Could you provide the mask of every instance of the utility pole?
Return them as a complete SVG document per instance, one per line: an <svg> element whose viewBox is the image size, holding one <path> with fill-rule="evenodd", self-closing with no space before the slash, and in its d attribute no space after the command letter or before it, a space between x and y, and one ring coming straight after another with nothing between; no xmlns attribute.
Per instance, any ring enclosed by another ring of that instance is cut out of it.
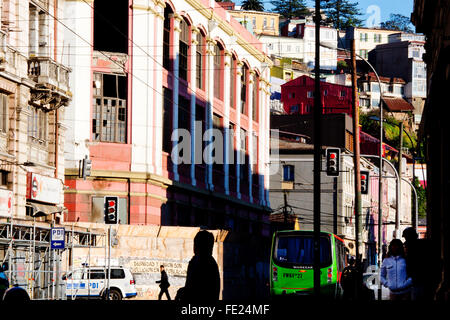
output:
<svg viewBox="0 0 450 320"><path fill-rule="evenodd" d="M403 167L402 163L403 153L402 149L403 143L403 121L401 121L400 124L400 142L399 151L398 168L398 172L399 178L397 192L398 190L397 199L398 201L397 206L395 224L395 238L399 239L400 237L399 230L400 232L400 221L402 205L402 167Z"/></svg>
<svg viewBox="0 0 450 320"><path fill-rule="evenodd" d="M314 221L313 225L314 235L314 265L313 269L314 285L314 295L319 298L320 294L320 234L321 218L320 214L321 208L321 172L322 162L321 158L322 148L321 130L322 110L320 84L320 22L321 18L320 7L320 0L315 0L315 71L314 112L314 177Z"/></svg>
<svg viewBox="0 0 450 320"><path fill-rule="evenodd" d="M337 235L338 231L338 216L337 199L338 179L339 178L335 177L333 179L333 233Z"/></svg>
<svg viewBox="0 0 450 320"><path fill-rule="evenodd" d="M109 300L110 300L110 283L111 265L110 266L111 258L111 225L109 225L108 232L108 262L107 286L107 294L106 299Z"/></svg>
<svg viewBox="0 0 450 320"><path fill-rule="evenodd" d="M360 221L362 208L361 203L361 185L360 162L360 141L359 118L359 108L357 99L357 82L356 63L355 40L353 36L351 49L352 71L352 98L353 120L353 127L354 137L353 141L354 157L355 191L355 231L356 253L356 262L358 266L360 262L361 234L360 235L361 225Z"/></svg>

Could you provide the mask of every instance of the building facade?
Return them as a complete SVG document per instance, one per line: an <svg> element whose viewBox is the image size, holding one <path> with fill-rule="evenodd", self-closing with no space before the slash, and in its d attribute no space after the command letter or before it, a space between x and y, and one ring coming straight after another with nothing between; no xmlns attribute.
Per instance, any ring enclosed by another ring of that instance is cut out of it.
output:
<svg viewBox="0 0 450 320"><path fill-rule="evenodd" d="M308 114L312 114L314 105L314 100L315 80L308 76L301 76L282 85L281 88L281 99L286 113L291 114L299 114L303 115ZM351 87L325 82L321 82L321 92L323 113L345 113L352 116L352 105L351 101L352 97L351 92Z"/></svg>
<svg viewBox="0 0 450 320"><path fill-rule="evenodd" d="M390 41L389 37L393 34L398 33L398 31L392 30L387 30L375 28L354 27L350 27L346 29L345 38L339 43L339 47L343 47L350 50L351 48L351 43L352 39L355 39L355 52L363 58L368 59L369 56L369 52L376 48L377 45L389 43ZM359 56L357 59L361 59Z"/></svg>
<svg viewBox="0 0 450 320"><path fill-rule="evenodd" d="M260 11L242 10L229 10L230 15L255 35L264 35L279 36L279 21L280 15L277 13Z"/></svg>
<svg viewBox="0 0 450 320"><path fill-rule="evenodd" d="M79 93L67 109L68 141L66 151L66 184L70 187L65 192L65 204L69 211L67 217L69 221L103 222L103 196L119 196L119 223L151 225L207 226L268 235L268 217L266 213L268 201L268 161L269 95L268 84L270 61L263 51L262 44L247 31L224 9L213 0L159 1L119 1L114 14L105 19L110 1L96 0L91 4L80 2L68 2L65 9L80 17L88 17L87 22L75 18L66 22L78 35L66 31L72 58L69 65L85 65L71 76L73 88ZM78 178L79 161L87 156L92 162L91 175L85 180Z"/></svg>
<svg viewBox="0 0 450 320"><path fill-rule="evenodd" d="M397 33L389 36L389 43L376 46L369 58L380 76L403 78L406 82L404 89L404 95L406 99L414 108L415 122L419 125L427 93L426 73L426 65L422 58L425 52L424 42L424 36L412 34Z"/></svg>
<svg viewBox="0 0 450 320"><path fill-rule="evenodd" d="M30 216L38 217L37 220L63 221L64 149L66 127L64 126L65 108L71 98L69 86L69 68L61 62L64 51L63 27L57 21L64 18L65 10L55 1L26 1L10 0L1 2L0 10L2 17L0 35L0 150L0 217L26 219Z"/></svg>

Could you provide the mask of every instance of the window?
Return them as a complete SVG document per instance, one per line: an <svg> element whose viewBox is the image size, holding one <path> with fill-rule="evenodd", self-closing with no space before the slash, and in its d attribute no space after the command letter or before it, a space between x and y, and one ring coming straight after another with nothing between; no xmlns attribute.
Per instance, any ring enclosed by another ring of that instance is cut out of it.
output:
<svg viewBox="0 0 450 320"><path fill-rule="evenodd" d="M299 111L298 105L293 105L295 106L291 106L290 109L290 113L295 113Z"/></svg>
<svg viewBox="0 0 450 320"><path fill-rule="evenodd" d="M314 92L312 91L308 91L307 94L307 98L313 98L314 96Z"/></svg>
<svg viewBox="0 0 450 320"><path fill-rule="evenodd" d="M197 88L202 89L204 89L203 80L203 78L204 52L205 45L204 44L205 39L203 35L202 35L200 31L197 35L197 41L198 43L196 47L196 82Z"/></svg>
<svg viewBox="0 0 450 320"><path fill-rule="evenodd" d="M48 137L47 135L48 133L47 122L48 124L48 113L43 110L44 109L27 106L31 114L28 117L28 138L33 142L42 145L46 145Z"/></svg>
<svg viewBox="0 0 450 320"><path fill-rule="evenodd" d="M314 261L313 259L314 251L314 241L313 236L296 236L285 235L277 237L274 252L274 259L279 263L292 266L293 265L312 266ZM331 244L329 238L324 237L320 237L320 266L323 267L328 266L332 263L331 248Z"/></svg>
<svg viewBox="0 0 450 320"><path fill-rule="evenodd" d="M264 18L263 23L263 28L267 28L267 18Z"/></svg>
<svg viewBox="0 0 450 320"><path fill-rule="evenodd" d="M323 92L323 95L326 96L327 96L328 92L326 88Z"/></svg>
<svg viewBox="0 0 450 320"><path fill-rule="evenodd" d="M8 178L9 172L4 170L0 170L0 186L5 187L3 188L7 187L8 182Z"/></svg>
<svg viewBox="0 0 450 320"><path fill-rule="evenodd" d="M360 52L360 56L366 59L368 58L368 50L364 49L361 49Z"/></svg>
<svg viewBox="0 0 450 320"><path fill-rule="evenodd" d="M196 148L202 148L201 151L202 149L201 153L203 154L203 150L205 150L206 145L206 141L203 141L203 136L206 130L205 112L205 108L203 106L197 105L196 106L196 111L195 115L196 121L200 121L202 126L201 132L202 140L202 144L201 146L197 146L196 144ZM203 155L202 158L203 160Z"/></svg>
<svg viewBox="0 0 450 320"><path fill-rule="evenodd" d="M259 96L258 94L259 90L259 76L255 74L254 79L253 88L252 107L252 119L253 121L257 121L258 114Z"/></svg>
<svg viewBox="0 0 450 320"><path fill-rule="evenodd" d="M213 114L212 125L213 125L213 129L219 130L223 135L222 117L216 114ZM214 161L213 166L213 170L217 170L218 171L223 172L223 159L215 159L219 162ZM214 140L214 148L212 152L212 157L217 157L216 152L217 148L223 148L223 146L222 146ZM222 154L223 156L223 151Z"/></svg>
<svg viewBox="0 0 450 320"><path fill-rule="evenodd" d="M189 40L189 34L190 30L189 26L183 18L180 23L180 29L181 29L179 45L179 77L184 80L188 81L187 77L188 75L189 47L190 49Z"/></svg>
<svg viewBox="0 0 450 320"><path fill-rule="evenodd" d="M286 48L287 52L290 52L291 50L291 45L287 45Z"/></svg>
<svg viewBox="0 0 450 320"><path fill-rule="evenodd" d="M419 58L420 56L420 51L418 50L413 50L412 52L412 56L415 58Z"/></svg>
<svg viewBox="0 0 450 320"><path fill-rule="evenodd" d="M111 0L95 0L93 3L93 38L94 50L113 52L127 53L129 44L128 39L128 30L129 5L128 0L119 0L114 2L114 10L111 10ZM48 5L48 1L35 1L35 3L45 3ZM111 27L111 25L108 21L114 21L114 27Z"/></svg>
<svg viewBox="0 0 450 320"><path fill-rule="evenodd" d="M295 181L294 174L295 167L292 165L283 165L283 181L293 182Z"/></svg>
<svg viewBox="0 0 450 320"><path fill-rule="evenodd" d="M221 69L222 63L222 51L219 46L215 45L214 66L214 97L218 99L222 99L222 93L221 91L222 85L221 77L222 73L222 67Z"/></svg>
<svg viewBox="0 0 450 320"><path fill-rule="evenodd" d="M275 22L273 17L272 19L271 17L271 28L274 29L274 22Z"/></svg>
<svg viewBox="0 0 450 320"><path fill-rule="evenodd" d="M300 53L300 46L296 46L296 53Z"/></svg>
<svg viewBox="0 0 450 320"><path fill-rule="evenodd" d="M235 56L232 56L231 60L230 73L230 106L233 108L235 108L236 104L236 60Z"/></svg>
<svg viewBox="0 0 450 320"><path fill-rule="evenodd" d="M246 109L247 89L248 68L245 64L244 64L243 69L242 67L241 84L241 108L240 112L243 114L246 114L247 110Z"/></svg>
<svg viewBox="0 0 450 320"><path fill-rule="evenodd" d="M104 271L100 270L91 270L90 273L90 278L91 280L96 279L105 279L106 277L106 273Z"/></svg>
<svg viewBox="0 0 450 320"><path fill-rule="evenodd" d="M380 98L372 98L371 102L371 106L374 107L379 107L380 103Z"/></svg>
<svg viewBox="0 0 450 320"><path fill-rule="evenodd" d="M291 92L289 93L288 94L288 98L295 98L295 92Z"/></svg>
<svg viewBox="0 0 450 320"><path fill-rule="evenodd" d="M359 102L360 106L364 107L368 107L370 103L370 101L371 100L367 99L360 98Z"/></svg>
<svg viewBox="0 0 450 320"><path fill-rule="evenodd" d="M346 91L345 90L341 90L340 93L340 97L345 97L346 95Z"/></svg>
<svg viewBox="0 0 450 320"><path fill-rule="evenodd" d="M252 141L252 161L251 168L253 176L252 175L253 180L252 184L258 184L258 138L256 134L254 133L253 132Z"/></svg>
<svg viewBox="0 0 450 320"><path fill-rule="evenodd" d="M380 88L378 83L372 83L371 86L372 87L371 90L373 92L380 92Z"/></svg>
<svg viewBox="0 0 450 320"><path fill-rule="evenodd" d="M253 29L257 28L256 27L256 17L253 17L252 21Z"/></svg>
<svg viewBox="0 0 450 320"><path fill-rule="evenodd" d="M163 129L162 127L163 133L163 151L170 153L172 148L171 133L172 135L172 90L163 87Z"/></svg>
<svg viewBox="0 0 450 320"><path fill-rule="evenodd" d="M92 139L95 141L126 143L127 102L127 77L119 75L111 74L94 73L94 101L92 121Z"/></svg>
<svg viewBox="0 0 450 320"><path fill-rule="evenodd" d="M240 131L240 156L239 160L240 176L240 180L247 180L248 178L248 173L247 160L246 162L247 156L247 131L241 128Z"/></svg>
<svg viewBox="0 0 450 320"><path fill-rule="evenodd" d="M125 273L123 269L111 269L111 275L110 273L111 277L109 278L114 279L124 279L125 277Z"/></svg>
<svg viewBox="0 0 450 320"><path fill-rule="evenodd" d="M374 42L376 43L380 43L382 38L382 35L380 34L374 34Z"/></svg>
<svg viewBox="0 0 450 320"><path fill-rule="evenodd" d="M0 94L0 132L6 133L8 129L8 96L4 94Z"/></svg>
<svg viewBox="0 0 450 320"><path fill-rule="evenodd" d="M173 13L169 6L166 5L166 6L164 10L164 21L163 42L163 67L167 70L171 71L171 67L170 50L171 30L172 26L171 15Z"/></svg>
<svg viewBox="0 0 450 320"><path fill-rule="evenodd" d="M178 128L183 129L190 131L190 100L180 95L179 94L178 113Z"/></svg>

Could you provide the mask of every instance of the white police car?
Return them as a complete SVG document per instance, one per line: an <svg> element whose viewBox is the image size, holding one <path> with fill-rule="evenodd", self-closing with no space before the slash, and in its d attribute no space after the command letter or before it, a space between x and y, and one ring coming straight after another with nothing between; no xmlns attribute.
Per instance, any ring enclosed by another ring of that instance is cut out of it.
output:
<svg viewBox="0 0 450 320"><path fill-rule="evenodd" d="M66 282L66 295L68 299L85 298L101 298L106 299L107 289L107 277L108 267L85 267L77 269L61 278ZM118 300L135 297L137 294L135 286L135 281L133 276L129 269L114 266L116 267L111 267L110 282L110 289L109 300Z"/></svg>

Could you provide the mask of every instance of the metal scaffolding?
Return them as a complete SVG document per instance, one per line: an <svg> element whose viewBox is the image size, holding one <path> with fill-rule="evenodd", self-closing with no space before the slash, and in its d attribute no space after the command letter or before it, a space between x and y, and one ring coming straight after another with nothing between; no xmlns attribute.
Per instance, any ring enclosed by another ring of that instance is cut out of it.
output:
<svg viewBox="0 0 450 320"><path fill-rule="evenodd" d="M75 224L54 225L47 223L30 220L9 219L0 221L0 261L2 265L7 263L8 267L5 273L9 280L10 286L19 286L25 289L32 300L66 300L65 282L61 280L64 273L73 271L73 250L77 248L89 248L86 264L90 263L90 248L106 248L107 233L102 230L91 230L84 228L76 227ZM65 227L65 249L51 249L51 227Z"/></svg>

